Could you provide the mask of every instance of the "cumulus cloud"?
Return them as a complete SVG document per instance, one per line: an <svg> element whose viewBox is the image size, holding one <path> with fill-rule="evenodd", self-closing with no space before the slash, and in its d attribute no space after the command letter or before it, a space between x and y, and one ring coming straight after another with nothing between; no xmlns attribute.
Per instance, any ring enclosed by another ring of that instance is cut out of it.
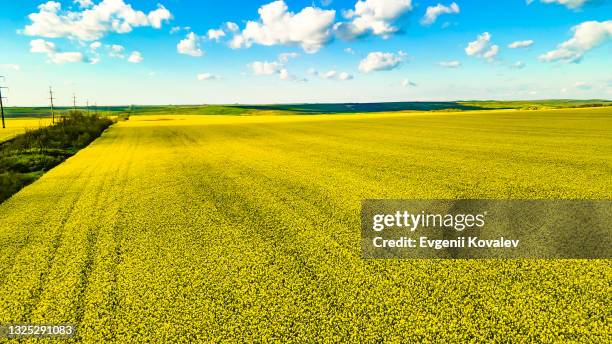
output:
<svg viewBox="0 0 612 344"><path fill-rule="evenodd" d="M90 44L90 48L93 50L95 50L99 49L102 45L100 42L96 41L97 42L94 42Z"/></svg>
<svg viewBox="0 0 612 344"><path fill-rule="evenodd" d="M230 47L235 48L250 47L254 44L267 46L280 45L299 45L306 53L315 53L332 39L331 31L335 17L335 10L324 10L314 7L306 7L297 13L289 12L287 6L283 0L278 0L262 6L258 11L260 17L259 21L248 21L245 28L240 33L236 33L230 43Z"/></svg>
<svg viewBox="0 0 612 344"><path fill-rule="evenodd" d="M298 57L300 55L297 53L293 52L291 53L281 53L278 57L278 61L282 63L287 63L290 59L294 59Z"/></svg>
<svg viewBox="0 0 612 344"><path fill-rule="evenodd" d="M478 39L477 40L470 42L466 48L465 49L466 54L470 56L477 55L482 55L487 48L488 48L491 36L488 32L486 32L476 38Z"/></svg>
<svg viewBox="0 0 612 344"><path fill-rule="evenodd" d="M417 87L417 84L413 82L408 79L403 79L401 82L402 87L406 88L411 87Z"/></svg>
<svg viewBox="0 0 612 344"><path fill-rule="evenodd" d="M484 33L478 36L476 40L469 43L465 49L466 54L469 56L483 57L489 60L493 59L499 52L499 45L491 45L491 36L488 32L484 32Z"/></svg>
<svg viewBox="0 0 612 344"><path fill-rule="evenodd" d="M525 63L522 61L519 61L515 62L515 63L511 65L511 67L517 69L521 69L525 67Z"/></svg>
<svg viewBox="0 0 612 344"><path fill-rule="evenodd" d="M171 13L162 5L158 3L158 8L155 10L150 12L147 16L149 21L149 25L156 29L160 29L162 26L163 22L168 21L169 21L172 17ZM121 1L119 0L114 0L117 1Z"/></svg>
<svg viewBox="0 0 612 344"><path fill-rule="evenodd" d="M347 72L340 72L336 70L330 70L326 72L321 73L314 68L311 68L306 72L310 75L315 77L319 77L326 80L331 80L346 81L351 80L355 77L353 75Z"/></svg>
<svg viewBox="0 0 612 344"><path fill-rule="evenodd" d="M35 39L37 40L32 40L30 43L30 52L35 53L50 53L55 52L56 48L54 43L46 41L42 39Z"/></svg>
<svg viewBox="0 0 612 344"><path fill-rule="evenodd" d="M585 4L590 2L594 2L591 0L540 0L540 2L548 4L558 4L566 6L568 8L572 9L576 9L580 8ZM526 0L527 4L531 4L534 0Z"/></svg>
<svg viewBox="0 0 612 344"><path fill-rule="evenodd" d="M85 59L82 53L78 52L62 52L57 49L54 43L46 41L42 39L37 39L30 42L30 52L35 53L46 54L50 62L57 64L69 63L78 62L84 62Z"/></svg>
<svg viewBox="0 0 612 344"><path fill-rule="evenodd" d="M109 54L110 57L118 58L122 58L121 59L125 58L124 51L125 53L125 49L123 46L115 44L108 46Z"/></svg>
<svg viewBox="0 0 612 344"><path fill-rule="evenodd" d="M86 8L81 11L62 11L61 4L55 1L49 1L39 6L39 12L28 15L31 23L24 28L23 33L30 36L36 36L48 38L56 38L65 37L78 39L84 41L93 41L99 39L109 32L120 33L129 33L136 27L148 27L161 28L163 22L171 19L171 14L163 5L158 5L157 9L147 14L141 11L134 10L131 5L127 4L122 0L104 0L90 8Z"/></svg>
<svg viewBox="0 0 612 344"><path fill-rule="evenodd" d="M192 32L187 35L185 39L181 40L177 45L177 53L195 57L199 57L203 56L204 52L202 50L199 45L199 37L194 33Z"/></svg>
<svg viewBox="0 0 612 344"><path fill-rule="evenodd" d="M492 45L483 55L484 58L490 60L494 58L499 52L499 46L497 45Z"/></svg>
<svg viewBox="0 0 612 344"><path fill-rule="evenodd" d="M225 37L226 35L225 31L221 29L209 29L207 33L207 35L209 40L213 40L218 42L221 38Z"/></svg>
<svg viewBox="0 0 612 344"><path fill-rule="evenodd" d="M306 79L302 79L290 73L287 68L282 68L279 73L279 77L281 80L288 81L295 81L304 82L308 81Z"/></svg>
<svg viewBox="0 0 612 344"><path fill-rule="evenodd" d="M354 55L355 53L355 52L352 48L348 47L349 48L345 48L344 51L345 52L349 54Z"/></svg>
<svg viewBox="0 0 612 344"><path fill-rule="evenodd" d="M258 76L269 75L273 75L279 73L285 67L281 63L274 61L275 62L261 61L256 61L248 65L252 71L254 75Z"/></svg>
<svg viewBox="0 0 612 344"><path fill-rule="evenodd" d="M200 81L205 81L218 80L219 78L219 77L210 73L203 73L197 75L197 80Z"/></svg>
<svg viewBox="0 0 612 344"><path fill-rule="evenodd" d="M451 60L453 61L444 61L438 62L438 66L439 65L446 68L458 68L461 66L461 62L456 60Z"/></svg>
<svg viewBox="0 0 612 344"><path fill-rule="evenodd" d="M133 51L135 52L132 52L128 59L128 62L133 63L139 63L143 61L144 59L141 53L137 51Z"/></svg>
<svg viewBox="0 0 612 344"><path fill-rule="evenodd" d="M364 73L369 73L375 71L385 71L394 69L400 66L402 62L402 54L400 53L396 54L392 53L372 52L367 55L367 57L360 62L359 66L359 70Z"/></svg>
<svg viewBox="0 0 612 344"><path fill-rule="evenodd" d="M574 34L572 38L558 45L556 49L548 52L540 56L539 59L545 62L560 61L566 63L577 63L581 61L585 53L609 40L612 36L612 20L602 22L594 21L587 21L573 27L572 30Z"/></svg>
<svg viewBox="0 0 612 344"><path fill-rule="evenodd" d="M323 78L326 79L335 79L338 74L338 72L334 70L330 70L322 75Z"/></svg>
<svg viewBox="0 0 612 344"><path fill-rule="evenodd" d="M455 14L460 13L460 9L458 5L454 2L449 5L450 6L445 6L441 4L437 4L436 6L430 6L428 7L424 16L421 21L421 25L430 25L434 23L440 15L445 14Z"/></svg>
<svg viewBox="0 0 612 344"><path fill-rule="evenodd" d="M518 48L529 47L533 45L535 41L531 40L524 40L522 41L515 41L508 45L508 48L514 49Z"/></svg>
<svg viewBox="0 0 612 344"><path fill-rule="evenodd" d="M345 81L352 80L354 76L346 72L341 72L338 76L338 80Z"/></svg>
<svg viewBox="0 0 612 344"><path fill-rule="evenodd" d="M289 81L293 81L306 82L307 80L299 77L290 73L290 72L285 65L291 58L295 58L299 55L296 53L283 53L278 56L278 60L270 62L268 61L256 61L251 63L247 65L252 72L254 76L265 76L278 75L280 80Z"/></svg>
<svg viewBox="0 0 612 344"><path fill-rule="evenodd" d="M227 22L226 21L225 26L230 32L235 32L239 31L239 27L236 23L232 22Z"/></svg>
<svg viewBox="0 0 612 344"><path fill-rule="evenodd" d="M82 53L78 52L57 52L53 54L51 54L48 56L51 62L57 64L72 63L78 62L82 62L86 61Z"/></svg>
<svg viewBox="0 0 612 344"><path fill-rule="evenodd" d="M412 0L358 0L353 10L345 11L344 16L351 21L338 23L333 27L338 36L344 39L354 39L369 34L380 36L387 38L400 29L396 26L396 21L408 12L412 10Z"/></svg>
<svg viewBox="0 0 612 344"><path fill-rule="evenodd" d="M94 5L92 0L74 0L73 2L77 4L82 8L88 8Z"/></svg>

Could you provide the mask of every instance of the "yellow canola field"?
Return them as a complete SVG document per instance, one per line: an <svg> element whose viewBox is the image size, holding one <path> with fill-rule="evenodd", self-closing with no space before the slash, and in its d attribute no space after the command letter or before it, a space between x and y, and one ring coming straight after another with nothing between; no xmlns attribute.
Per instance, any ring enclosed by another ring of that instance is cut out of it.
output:
<svg viewBox="0 0 612 344"><path fill-rule="evenodd" d="M609 108L538 111L492 111L486 112L250 117L210 116L134 116L128 121L117 123L99 139L0 206L0 323L69 323L78 326L75 341L129 343L227 341L337 342L484 342L609 342L612 266L609 260L410 260L361 260L360 255L360 201L365 198L577 198L612 199L612 114Z"/></svg>
<svg viewBox="0 0 612 344"><path fill-rule="evenodd" d="M51 118L7 118L5 120L6 128L1 128L1 122L0 125L0 143L10 139L25 132L28 129L37 129L43 127L49 126L52 122Z"/></svg>

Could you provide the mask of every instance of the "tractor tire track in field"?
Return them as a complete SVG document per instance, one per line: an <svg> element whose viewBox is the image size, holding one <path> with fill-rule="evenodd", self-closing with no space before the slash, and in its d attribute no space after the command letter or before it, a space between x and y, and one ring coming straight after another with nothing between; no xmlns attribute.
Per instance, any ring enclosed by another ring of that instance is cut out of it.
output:
<svg viewBox="0 0 612 344"><path fill-rule="evenodd" d="M117 255L120 251L117 239L117 221L121 219L118 215L120 211L120 207L122 203L119 198L125 197L125 193L118 193L119 197L113 196L117 194L107 192L114 187L122 187L127 179L130 161L129 154L124 154L121 159L117 159L111 163L107 163L102 167L106 167L103 179L97 193L93 208L98 209L102 212L106 210L111 221L106 224L97 223L93 226L95 230L89 230L87 234L87 239L86 258L80 274L81 276L80 286L75 302L75 306L77 313L75 319L75 325L80 327L85 314L85 305L87 293L90 286L90 275L93 273L95 258L99 254L98 243L100 232L107 228L112 231L112 236L116 247L113 252ZM117 262L121 259L117 256L111 259L115 264L111 265L111 269L116 272ZM80 330L75 337L79 340L83 340ZM107 145L116 144L117 138L112 141L107 143ZM122 149L121 152L133 152L135 148L128 150ZM107 154L111 155L117 153L108 149ZM116 284L111 288L111 292L116 289ZM127 160L127 169L124 165Z"/></svg>
<svg viewBox="0 0 612 344"><path fill-rule="evenodd" d="M49 273L54 264L55 259L65 233L65 227L80 199L84 197L83 188L91 184L92 176L97 172L93 169L83 169L70 179L64 181L72 191L61 191L73 198L67 200L68 206L60 208L62 212L61 217L57 223L48 223L47 225L54 229L54 233L50 242L46 260L37 272L38 276L38 282L32 289L29 300L25 304L22 312L18 319L14 320L26 323L31 322L32 313L36 307L44 290L45 285L49 282ZM22 253L24 248L31 244L31 237L35 231L30 231L26 233L26 238L13 256L11 267L14 272L19 274L19 267L15 266L15 261ZM53 170L42 178L58 178L57 174ZM76 180L85 180L85 184L81 185L73 182ZM71 163L74 158L74 156L66 160L66 163ZM46 223L44 219L41 223ZM8 278L2 280L8 280Z"/></svg>
<svg viewBox="0 0 612 344"><path fill-rule="evenodd" d="M55 291L53 287L57 284L57 278L51 278L52 274L57 277L56 268L62 270L66 261L66 255L71 256L76 254L69 248L74 245L73 241L80 237L86 239L82 243L84 247L82 259L76 258L75 267L78 271L74 286L76 299L72 306L74 313L70 314L70 321L73 325L77 325L79 321L79 299L87 285L92 262L96 253L95 245L100 227L96 220L83 223L79 213L75 215L77 208L90 207L99 210L104 190L112 173L113 165L108 163L104 157L111 152L111 148L107 148L105 152L101 152L88 166L89 173L84 176L82 174L76 181L85 180L84 184L80 185L81 191L69 207L69 211L58 226L60 230L51 260L44 270L46 276L42 280L35 298L36 302L30 311L29 317L31 318L34 311L38 312L37 317L44 316L48 313L48 302L53 300ZM59 266L55 266L59 248L66 248L60 258ZM45 305L39 305L43 293L47 293ZM80 154L89 154L88 150L82 150ZM101 179L94 178L99 174L103 175ZM89 147L95 147L95 142Z"/></svg>

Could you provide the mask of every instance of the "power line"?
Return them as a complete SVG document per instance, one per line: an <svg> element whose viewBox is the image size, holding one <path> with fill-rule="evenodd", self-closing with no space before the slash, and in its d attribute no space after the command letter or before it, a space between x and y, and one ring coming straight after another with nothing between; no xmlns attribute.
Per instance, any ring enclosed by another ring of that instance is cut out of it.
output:
<svg viewBox="0 0 612 344"><path fill-rule="evenodd" d="M51 85L49 88L49 93L50 97L49 98L51 107L52 119L52 123L55 124L54 107L54 102L52 102L56 99L53 97L53 93Z"/></svg>
<svg viewBox="0 0 612 344"><path fill-rule="evenodd" d="M3 129L6 128L5 121L4 110L3 99L7 99L6 98L2 96L2 89L7 89L9 88L0 86L0 109L2 121L2 127ZM0 79L5 79L4 76L0 76Z"/></svg>

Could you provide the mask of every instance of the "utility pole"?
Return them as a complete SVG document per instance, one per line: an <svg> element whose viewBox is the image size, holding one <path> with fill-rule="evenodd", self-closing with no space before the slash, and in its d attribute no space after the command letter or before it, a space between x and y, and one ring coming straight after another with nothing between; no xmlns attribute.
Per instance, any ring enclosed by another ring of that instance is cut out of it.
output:
<svg viewBox="0 0 612 344"><path fill-rule="evenodd" d="M53 93L51 85L49 88L50 99L49 97L51 107L52 119L52 123L55 124L54 107L54 102L53 102L55 98L53 97Z"/></svg>
<svg viewBox="0 0 612 344"><path fill-rule="evenodd" d="M73 111L76 112L76 96L73 92Z"/></svg>
<svg viewBox="0 0 612 344"><path fill-rule="evenodd" d="M86 103L86 108L88 116L90 114L89 107L89 100L87 100Z"/></svg>
<svg viewBox="0 0 612 344"><path fill-rule="evenodd" d="M3 103L3 99L7 99L2 96L2 89L7 89L7 87L4 87L0 86L0 109L2 121L2 127L3 129L6 128L5 123L4 108ZM0 79L4 79L4 76L0 76Z"/></svg>

